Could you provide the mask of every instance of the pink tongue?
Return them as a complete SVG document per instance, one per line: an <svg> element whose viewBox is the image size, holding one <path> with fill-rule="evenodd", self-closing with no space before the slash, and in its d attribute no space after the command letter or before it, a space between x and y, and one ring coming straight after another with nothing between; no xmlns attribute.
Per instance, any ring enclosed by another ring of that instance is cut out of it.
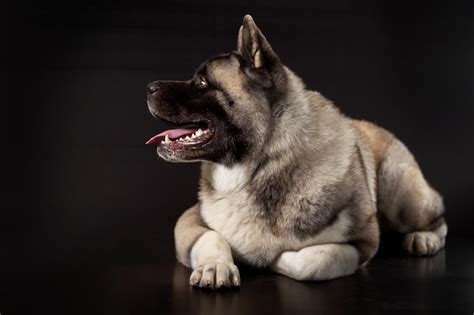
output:
<svg viewBox="0 0 474 315"><path fill-rule="evenodd" d="M158 143L163 140L164 140L166 135L172 140L180 138L180 137L193 134L193 133L199 129L195 128L192 128L194 129L175 129L167 130L161 133L154 136L147 141L146 144L153 144Z"/></svg>

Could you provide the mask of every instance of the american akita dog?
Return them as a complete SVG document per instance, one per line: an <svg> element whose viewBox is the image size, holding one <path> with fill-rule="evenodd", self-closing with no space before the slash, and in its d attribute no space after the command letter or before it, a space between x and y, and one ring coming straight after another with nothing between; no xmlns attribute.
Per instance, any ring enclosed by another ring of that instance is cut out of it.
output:
<svg viewBox="0 0 474 315"><path fill-rule="evenodd" d="M194 286L213 288L240 286L240 276L234 260L259 267L269 267L279 273L298 280L324 280L351 274L366 264L377 253L381 228L403 233L403 247L408 253L416 255L433 255L444 247L447 228L443 215L444 209L442 198L426 181L416 161L405 145L390 132L369 122L351 119L343 115L334 104L317 92L307 90L301 79L283 64L251 17L247 14L239 31L236 51L216 56L204 62L189 81L155 81L147 86L147 104L152 116L176 125L174 129L165 131L151 138L147 143L158 143L157 152L160 157L171 162L201 161L202 165L198 203L183 213L175 228L177 260L193 269L189 283Z"/></svg>

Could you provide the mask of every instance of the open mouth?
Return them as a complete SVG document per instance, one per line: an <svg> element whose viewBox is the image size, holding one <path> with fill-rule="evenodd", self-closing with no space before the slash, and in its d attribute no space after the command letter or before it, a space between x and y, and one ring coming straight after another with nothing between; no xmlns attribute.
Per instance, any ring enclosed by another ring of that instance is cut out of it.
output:
<svg viewBox="0 0 474 315"><path fill-rule="evenodd" d="M209 121L204 122L192 123L179 126L179 128L171 129L162 132L154 136L147 141L146 144L158 144L158 148L165 148L174 151L189 149L198 148L209 142L212 138L214 134L214 130Z"/></svg>

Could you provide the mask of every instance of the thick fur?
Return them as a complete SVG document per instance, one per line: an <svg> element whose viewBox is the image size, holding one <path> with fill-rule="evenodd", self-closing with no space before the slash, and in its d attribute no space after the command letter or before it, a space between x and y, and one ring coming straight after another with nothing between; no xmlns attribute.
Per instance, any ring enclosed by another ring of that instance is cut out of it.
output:
<svg viewBox="0 0 474 315"><path fill-rule="evenodd" d="M404 235L403 246L408 253L416 255L433 255L444 247L447 228L443 215L444 208L441 196L428 184L414 158L405 146L391 133L369 122L353 120L345 116L328 100L317 92L307 90L300 78L283 65L251 18L247 15L239 32L237 52L212 59L204 65L207 80L219 88L214 94L215 104L222 107L217 113L206 113L210 119L217 119L228 127L221 129L218 140L226 143L224 152L218 147L211 147L199 155L181 155L180 160L202 160L199 202L183 214L176 225L175 234L178 261L194 269L190 281L192 285L212 288L240 285L240 278L233 260L259 267L269 267L277 272L299 280L326 280L350 274L366 264L377 252L380 238L380 229L396 231ZM171 120L172 115L162 110L170 105L151 99L149 103L150 110L159 117ZM184 101L180 98L181 107L191 108ZM162 156L166 159L176 161L175 157Z"/></svg>

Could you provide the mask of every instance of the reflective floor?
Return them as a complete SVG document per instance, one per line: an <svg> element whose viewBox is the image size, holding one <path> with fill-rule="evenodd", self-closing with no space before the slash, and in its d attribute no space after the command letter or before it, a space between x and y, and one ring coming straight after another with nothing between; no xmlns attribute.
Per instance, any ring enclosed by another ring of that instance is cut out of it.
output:
<svg viewBox="0 0 474 315"><path fill-rule="evenodd" d="M94 266L50 266L37 271L26 279L12 283L14 290L10 292L6 310L0 310L1 314L143 314L303 314L307 313L318 314L383 314L387 313L406 314L414 313L419 314L447 313L452 314L474 314L474 248L472 240L451 237L445 250L430 258L412 258L403 256L399 251L382 250L366 268L349 277L323 282L300 282L266 271L241 267L242 285L239 289L216 292L190 288L188 284L189 270L174 261L173 257L168 257L160 262L112 266L108 265ZM393 245L383 244L388 247Z"/></svg>

